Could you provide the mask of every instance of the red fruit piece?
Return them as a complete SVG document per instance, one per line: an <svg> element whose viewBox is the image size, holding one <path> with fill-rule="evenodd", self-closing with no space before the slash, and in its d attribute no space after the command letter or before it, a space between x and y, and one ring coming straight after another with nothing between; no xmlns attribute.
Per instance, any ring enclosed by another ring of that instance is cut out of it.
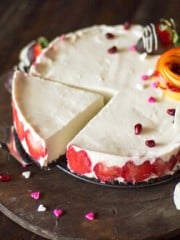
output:
<svg viewBox="0 0 180 240"><path fill-rule="evenodd" d="M151 176L152 171L152 167L149 161L145 161L144 163L140 165L135 165L132 161L128 161L124 166L122 170L122 175L124 179L128 182L132 182L133 183L142 181L146 179Z"/></svg>
<svg viewBox="0 0 180 240"><path fill-rule="evenodd" d="M16 130L17 134L20 140L23 140L25 135L24 131L24 127L23 123L19 120L18 116L17 111L15 108L14 104L12 104L13 118L14 124L15 122Z"/></svg>
<svg viewBox="0 0 180 240"><path fill-rule="evenodd" d="M158 24L157 29L158 35L161 41L164 46L169 46L172 42L172 34L170 30L170 29L161 30L161 26L159 25Z"/></svg>
<svg viewBox="0 0 180 240"><path fill-rule="evenodd" d="M164 161L160 158L157 158L153 164L153 173L157 175L159 177L166 175L166 174L169 170L168 167L168 163Z"/></svg>
<svg viewBox="0 0 180 240"><path fill-rule="evenodd" d="M78 174L83 174L91 172L91 162L87 154L84 150L76 151L72 145L70 145L67 150L66 155L70 169L74 172Z"/></svg>
<svg viewBox="0 0 180 240"><path fill-rule="evenodd" d="M121 168L116 166L108 167L104 164L104 163L100 162L96 164L94 168L94 171L98 179L104 182L107 181L112 181L119 177L121 177L122 170Z"/></svg>
<svg viewBox="0 0 180 240"><path fill-rule="evenodd" d="M6 182L11 180L11 175L7 174L3 174L5 173L1 174L0 175L0 182Z"/></svg>
<svg viewBox="0 0 180 240"><path fill-rule="evenodd" d="M33 48L33 51L35 59L36 59L37 56L40 55L41 51L42 53L42 48L40 44L38 43L37 42Z"/></svg>
<svg viewBox="0 0 180 240"><path fill-rule="evenodd" d="M47 149L44 147L41 139L35 139L35 138L32 134L30 130L28 130L25 132L25 136L26 144L27 144L30 156L35 160L39 160L40 157L45 157L47 154Z"/></svg>

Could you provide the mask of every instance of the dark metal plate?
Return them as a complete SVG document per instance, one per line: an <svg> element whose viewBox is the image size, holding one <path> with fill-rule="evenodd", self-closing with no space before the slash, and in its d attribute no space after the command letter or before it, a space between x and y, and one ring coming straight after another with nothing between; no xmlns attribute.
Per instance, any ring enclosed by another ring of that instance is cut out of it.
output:
<svg viewBox="0 0 180 240"><path fill-rule="evenodd" d="M101 182L94 178L87 178L87 177L76 174L70 171L67 166L67 162L65 156L59 159L57 164L56 165L60 170L76 178L89 183L96 184L102 186L116 188L142 188L147 187L154 186L166 183L175 179L180 179L180 170L179 170L175 173L172 175L167 175L167 176L154 179L151 179L147 182L141 182L133 184L131 183L120 183L116 181L112 182Z"/></svg>

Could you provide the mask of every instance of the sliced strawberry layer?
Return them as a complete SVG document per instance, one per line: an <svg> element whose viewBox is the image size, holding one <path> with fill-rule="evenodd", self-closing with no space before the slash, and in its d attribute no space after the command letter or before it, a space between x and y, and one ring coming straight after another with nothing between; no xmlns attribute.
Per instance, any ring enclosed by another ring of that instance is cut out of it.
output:
<svg viewBox="0 0 180 240"><path fill-rule="evenodd" d="M66 155L70 170L78 174L82 174L89 173L93 171L96 175L97 179L103 182L110 182L115 181L118 177L123 178L125 182L135 183L140 182L147 180L153 176L162 177L168 174L175 168L176 164L180 162L180 152L170 157L169 161L164 161L160 158L158 158L151 164L149 160L147 160L140 165L136 165L133 161L128 161L123 167L115 166L108 167L105 163L101 162L96 163L92 171L91 168L91 161L86 151L82 150L76 151L74 147L70 145L67 150Z"/></svg>
<svg viewBox="0 0 180 240"><path fill-rule="evenodd" d="M122 173L123 178L128 182L139 182L144 180L150 177L152 171L152 167L149 161L145 161L144 163L140 165L136 165L131 161L129 161L123 166Z"/></svg>
<svg viewBox="0 0 180 240"><path fill-rule="evenodd" d="M38 160L42 157L45 157L47 154L47 149L45 148L41 139L36 139L30 130L27 130L25 133L25 137L26 143L28 147L28 150L30 155L34 160Z"/></svg>
<svg viewBox="0 0 180 240"><path fill-rule="evenodd" d="M119 177L121 177L122 170L121 168L116 166L108 167L104 164L104 163L100 162L96 164L94 168L94 171L98 179L104 182L108 181L112 181Z"/></svg>
<svg viewBox="0 0 180 240"><path fill-rule="evenodd" d="M20 140L23 140L25 136L24 126L23 124L19 119L17 111L13 103L12 105L13 121L16 128L16 131Z"/></svg>
<svg viewBox="0 0 180 240"><path fill-rule="evenodd" d="M91 162L86 152L82 150L78 151L77 151L70 145L67 150L66 155L68 162L69 166L71 170L72 171L78 174L83 174L91 172Z"/></svg>

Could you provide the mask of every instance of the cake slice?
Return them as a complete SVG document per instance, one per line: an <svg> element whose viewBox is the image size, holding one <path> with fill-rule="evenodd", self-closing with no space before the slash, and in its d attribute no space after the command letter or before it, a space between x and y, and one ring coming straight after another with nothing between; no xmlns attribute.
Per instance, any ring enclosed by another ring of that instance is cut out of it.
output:
<svg viewBox="0 0 180 240"><path fill-rule="evenodd" d="M164 97L156 95L156 102L152 103L148 102L148 96L155 93L153 89L145 89L142 91L132 88L125 89L119 89L119 93L111 99L111 100L75 137L69 144L67 150L68 167L73 172L88 177L95 178L101 181L136 182L149 180L151 178L163 176L167 174L171 174L177 169L180 164L179 151L179 140L180 134L179 129L180 121L179 116L172 116L167 113L168 109L177 109L179 103Z"/></svg>
<svg viewBox="0 0 180 240"><path fill-rule="evenodd" d="M36 161L42 166L46 166L57 158L65 153L67 143L75 136L78 132L104 105L103 97L99 94L93 93L87 91L69 87L64 85L28 75L22 72L17 71L14 75L12 91L13 122L19 139L26 152Z"/></svg>

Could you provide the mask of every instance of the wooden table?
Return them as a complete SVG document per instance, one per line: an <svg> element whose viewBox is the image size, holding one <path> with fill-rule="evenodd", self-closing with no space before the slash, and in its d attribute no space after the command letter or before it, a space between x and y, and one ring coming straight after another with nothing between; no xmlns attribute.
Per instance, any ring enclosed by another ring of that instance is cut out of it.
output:
<svg viewBox="0 0 180 240"><path fill-rule="evenodd" d="M25 0L27 1L16 0L12 1L2 0L0 2L0 56L0 62L1 76L15 65L18 61L18 56L19 50L31 40L36 38L42 35L47 37L48 39L52 39L56 36L80 28L96 24L118 24L126 21L143 24L149 23L149 21L155 22L162 17L173 17L180 26L180 16L179 12L180 8L180 4L179 0L142 0L144 1L136 0L58 0L48 0ZM26 230L14 223L1 213L0 214L0 239L12 239L43 240L44 238ZM153 239L180 239L180 227L174 231L167 234L160 235ZM4 118L0 115L2 125L5 126L10 123L10 113L8 112ZM116 240L123 239L131 239L131 237L124 234L125 238L119 238L118 232L112 239ZM6 111L7 99L5 98L0 104L1 109L4 107L3 111ZM4 90L0 89L0 94L3 94ZM93 240L98 240L95 236ZM145 239L143 235L141 239Z"/></svg>

